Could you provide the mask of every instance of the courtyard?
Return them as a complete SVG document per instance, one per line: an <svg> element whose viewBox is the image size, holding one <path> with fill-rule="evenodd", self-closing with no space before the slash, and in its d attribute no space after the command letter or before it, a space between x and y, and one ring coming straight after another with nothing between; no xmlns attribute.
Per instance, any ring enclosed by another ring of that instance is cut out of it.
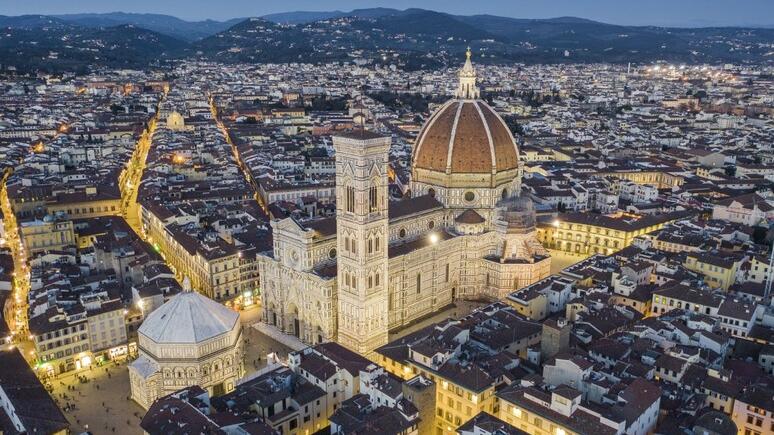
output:
<svg viewBox="0 0 774 435"><path fill-rule="evenodd" d="M551 256L551 267L550 271L551 275L559 273L566 268L587 258L587 255L579 255L557 250L549 249L549 252Z"/></svg>

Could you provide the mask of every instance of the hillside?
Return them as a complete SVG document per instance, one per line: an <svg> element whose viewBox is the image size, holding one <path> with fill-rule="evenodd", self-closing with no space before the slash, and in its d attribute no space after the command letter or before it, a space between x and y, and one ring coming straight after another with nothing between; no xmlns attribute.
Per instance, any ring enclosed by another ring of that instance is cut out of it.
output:
<svg viewBox="0 0 774 435"><path fill-rule="evenodd" d="M237 18L221 22L212 20L196 21L186 21L172 16L157 14L144 14L113 12L114 13L90 14L78 14L58 15L53 18L86 27L111 27L123 25L132 25L186 41L194 41L226 30L245 19Z"/></svg>
<svg viewBox="0 0 774 435"><path fill-rule="evenodd" d="M531 63L582 62L649 62L660 60L691 63L748 62L769 62L767 44L774 43L774 31L770 29L722 28L682 29L612 25L574 17L562 17L542 20L509 18L488 15L458 16L419 9L400 11L389 9L363 9L316 21L292 24L281 24L265 19L240 25L196 43L195 48L220 61L281 62L291 59L305 59L312 62L350 59L360 57L397 65L409 69L438 66L458 58L469 44L478 53L480 62L501 63L520 62ZM293 21L292 16L286 15L287 21ZM258 27L253 26L258 22L264 23ZM302 14L294 18L302 20Z"/></svg>
<svg viewBox="0 0 774 435"><path fill-rule="evenodd" d="M774 29L754 28L675 28L620 26L572 17L545 19L520 19L487 15L459 16L420 9L394 10L387 7L340 12L295 12L242 20L189 22L165 15L112 13L70 15L54 17L34 15L0 18L0 27L7 30L0 34L0 64L48 70L82 69L89 65L142 68L160 60L195 56L223 62L369 62L394 65L409 70L456 64L468 45L476 52L478 63L507 63L622 62L647 63L659 60L690 63L772 63L771 47L774 42Z"/></svg>
<svg viewBox="0 0 774 435"><path fill-rule="evenodd" d="M22 71L41 71L50 72L73 71L83 72L93 65L117 68L146 68L158 60L172 56L184 47L186 43L168 36L129 25L104 28L88 28L55 21L51 24L37 27L9 27L0 32L0 65L11 65Z"/></svg>

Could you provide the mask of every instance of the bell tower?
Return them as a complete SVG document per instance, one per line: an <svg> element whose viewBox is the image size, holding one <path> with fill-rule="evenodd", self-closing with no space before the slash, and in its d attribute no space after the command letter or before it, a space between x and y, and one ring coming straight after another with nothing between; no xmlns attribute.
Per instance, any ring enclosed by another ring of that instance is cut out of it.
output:
<svg viewBox="0 0 774 435"><path fill-rule="evenodd" d="M369 356L374 349L388 342L388 252L388 182L387 175L390 138L362 129L332 137L335 150L336 176L338 327L338 343L363 355Z"/></svg>

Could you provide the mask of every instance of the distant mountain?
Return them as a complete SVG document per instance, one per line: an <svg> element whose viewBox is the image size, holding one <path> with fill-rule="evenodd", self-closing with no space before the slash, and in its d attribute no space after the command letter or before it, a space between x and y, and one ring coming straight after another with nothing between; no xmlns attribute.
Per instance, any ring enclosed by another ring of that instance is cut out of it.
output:
<svg viewBox="0 0 774 435"><path fill-rule="evenodd" d="M341 11L297 11L293 12L288 12L263 15L261 18L274 23L297 24L302 24L317 21L325 20L333 18L338 18L345 15L345 13Z"/></svg>
<svg viewBox="0 0 774 435"><path fill-rule="evenodd" d="M91 28L53 21L53 23L34 27L9 27L0 32L0 65L11 65L22 71L37 71L54 72L71 71L84 72L93 66L101 66L138 69L146 68L160 59L172 57L186 47L187 43L171 37L130 25L126 25L104 28Z"/></svg>
<svg viewBox="0 0 774 435"><path fill-rule="evenodd" d="M0 28L35 29L45 27L51 28L53 27L62 28L69 27L69 24L62 20L50 16L42 15L32 15L10 16L6 16L0 15Z"/></svg>
<svg viewBox="0 0 774 435"><path fill-rule="evenodd" d="M774 29L720 28L688 29L613 25L575 17L561 17L546 19L520 19L487 15L459 16L420 9L400 10L381 8L356 10L349 12L315 12L326 18L305 22L320 15L285 15L282 27L277 25L276 16L240 24L230 29L197 42L193 47L207 56L222 61L267 62L285 62L289 59L312 62L346 61L356 57L371 59L378 63L393 63L406 69L424 68L457 62L468 44L477 52L477 61L495 63L523 62L529 63L584 62L651 62L657 60L691 63L716 62L755 62L768 61L767 48L774 40Z"/></svg>
<svg viewBox="0 0 774 435"><path fill-rule="evenodd" d="M377 18L388 15L394 15L404 13L401 10L388 8L368 8L364 9L356 9L349 12L337 11L300 11L270 14L260 17L274 23L289 24L302 24L344 17L373 18Z"/></svg>
<svg viewBox="0 0 774 435"><path fill-rule="evenodd" d="M659 60L689 63L773 63L769 50L774 40L774 29L717 27L699 28L669 28L650 26L621 26L573 17L542 19L523 19L484 15L461 16L420 9L371 8L350 11L294 12L241 20L189 22L165 15L141 14L84 14L53 17L34 15L0 18L0 65L11 65L48 70L82 69L91 64L139 68L161 60L194 57L226 62L267 63L312 62L369 62L407 69L426 69L458 64L466 47L471 46L479 63L651 62Z"/></svg>
<svg viewBox="0 0 774 435"><path fill-rule="evenodd" d="M58 15L53 17L63 21L87 27L110 27L129 24L186 41L194 41L228 29L238 23L244 20L244 18L237 18L222 22L210 20L192 22L183 20L169 15L114 12L113 13L87 14L78 14Z"/></svg>

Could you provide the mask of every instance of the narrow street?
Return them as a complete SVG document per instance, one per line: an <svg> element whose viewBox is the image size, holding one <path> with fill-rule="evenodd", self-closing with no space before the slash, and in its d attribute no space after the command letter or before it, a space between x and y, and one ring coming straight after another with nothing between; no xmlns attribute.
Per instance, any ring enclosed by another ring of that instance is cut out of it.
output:
<svg viewBox="0 0 774 435"><path fill-rule="evenodd" d="M134 152L125 170L121 175L120 179L122 196L121 207L122 216L138 235L142 235L142 230L141 219L139 215L139 206L137 200L139 189L145 167L148 154L152 144L152 140L157 124L159 116L159 111L162 103L166 97L166 92L162 96L157 106L156 113L149 122L147 127L138 141Z"/></svg>
<svg viewBox="0 0 774 435"><path fill-rule="evenodd" d="M30 285L30 272L28 268L26 253L8 195L6 183L11 171L7 171L3 176L0 188L0 206L4 217L3 221L5 232L5 239L0 240L0 247L7 246L11 251L14 259L13 286L12 304L13 316L7 320L15 343L26 341L28 328L27 315L27 304Z"/></svg>
<svg viewBox="0 0 774 435"><path fill-rule="evenodd" d="M267 212L267 205L263 203L262 199L258 192L258 186L255 184L253 179L246 164L242 161L240 153L236 145L232 140L230 132L220 118L218 110L212 97L209 98L210 109L214 120L221 131L225 140L231 146L234 157L240 168L247 183L253 188L255 200L264 211Z"/></svg>

